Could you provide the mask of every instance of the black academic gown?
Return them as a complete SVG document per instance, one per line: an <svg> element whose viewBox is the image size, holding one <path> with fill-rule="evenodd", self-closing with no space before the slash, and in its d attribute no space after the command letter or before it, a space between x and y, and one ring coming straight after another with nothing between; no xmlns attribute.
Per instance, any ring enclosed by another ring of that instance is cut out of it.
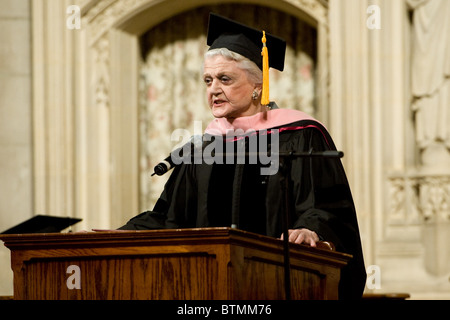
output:
<svg viewBox="0 0 450 320"><path fill-rule="evenodd" d="M280 167L276 174L262 176L260 168L270 166L266 163L249 164L249 159L245 159L245 164L240 166L237 174L238 166L225 161L225 164L182 164L175 167L161 195L152 211L146 211L128 221L120 230L208 227L230 227L232 219L233 206L238 205L239 213L238 228L244 230L279 238L283 232L282 223L285 212L284 177L288 177L289 201L289 229L305 228L315 231L322 240L333 242L337 251L352 254L353 258L342 271L339 292L339 299L360 299L364 289L366 277L359 231L355 209L349 185L340 158L315 158L293 157L288 166ZM327 130L315 120L302 120L275 128L279 130L279 153L316 151L337 150ZM244 142L249 152L250 137L242 137L224 142L224 138L205 135L204 150L212 143L234 143L235 149ZM271 130L262 132L270 135ZM261 139L260 132L255 133ZM223 151L230 150L223 146Z"/></svg>

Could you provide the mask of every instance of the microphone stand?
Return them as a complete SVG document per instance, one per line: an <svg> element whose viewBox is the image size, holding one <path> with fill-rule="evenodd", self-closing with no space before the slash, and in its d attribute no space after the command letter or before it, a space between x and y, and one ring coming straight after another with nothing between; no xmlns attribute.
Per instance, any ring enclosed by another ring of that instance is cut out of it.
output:
<svg viewBox="0 0 450 320"><path fill-rule="evenodd" d="M288 176L292 166L292 159L301 157L310 159L310 176L313 180L312 171L312 157L339 158L343 157L343 151L335 151L313 152L313 147L307 152L292 152L278 153L280 161L280 165L279 167L281 175L281 190L283 190L284 196L284 214L282 218L283 240L284 270L285 292L285 296L286 300L291 300L290 254L289 235L290 217L292 217L290 204L291 202L289 190L290 189L289 176ZM313 181L311 181L312 185Z"/></svg>
<svg viewBox="0 0 450 320"><path fill-rule="evenodd" d="M284 203L283 208L284 214L282 218L283 246L284 267L285 297L286 300L291 300L291 279L290 275L291 271L290 269L289 236L289 221L291 216L290 209L289 179L288 176L291 167L292 157L292 153L288 153L286 156L282 156L278 159L280 159L279 170L281 174L281 184L280 186L284 196Z"/></svg>

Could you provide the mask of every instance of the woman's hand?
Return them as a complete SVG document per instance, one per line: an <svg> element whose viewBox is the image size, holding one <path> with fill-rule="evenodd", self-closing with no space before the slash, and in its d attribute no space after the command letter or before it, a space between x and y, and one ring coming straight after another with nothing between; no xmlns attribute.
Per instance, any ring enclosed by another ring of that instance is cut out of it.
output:
<svg viewBox="0 0 450 320"><path fill-rule="evenodd" d="M318 236L315 232L308 229L303 228L301 229L290 229L288 230L289 238L289 242L300 244L305 243L303 244L308 244L313 247L316 247L316 242L320 240ZM283 237L283 233L280 238L282 241Z"/></svg>

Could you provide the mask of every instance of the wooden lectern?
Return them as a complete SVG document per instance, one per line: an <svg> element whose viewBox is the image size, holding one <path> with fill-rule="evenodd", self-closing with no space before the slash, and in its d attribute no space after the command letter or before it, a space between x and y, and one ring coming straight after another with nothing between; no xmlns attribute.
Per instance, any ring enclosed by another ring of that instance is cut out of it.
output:
<svg viewBox="0 0 450 320"><path fill-rule="evenodd" d="M11 262L14 275L14 299L99 299L103 300L116 299L190 300L195 299L211 300L262 299L285 299L284 285L283 244L281 240L230 228L197 228L189 229L134 231L111 231L76 233L14 234L0 236L11 252ZM340 270L352 256L327 249L315 248L305 245L290 244L291 299L337 299Z"/></svg>

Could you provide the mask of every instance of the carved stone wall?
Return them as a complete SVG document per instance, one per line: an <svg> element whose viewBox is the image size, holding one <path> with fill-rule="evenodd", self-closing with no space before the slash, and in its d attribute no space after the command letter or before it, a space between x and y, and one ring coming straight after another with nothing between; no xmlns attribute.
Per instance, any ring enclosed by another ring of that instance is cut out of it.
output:
<svg viewBox="0 0 450 320"><path fill-rule="evenodd" d="M417 173L401 177L391 177L389 182L391 187L390 196L390 209L387 216L387 228L396 228L397 233L402 228L406 228L417 225L415 238L401 236L402 240L413 241L419 241L423 243L423 263L427 272L439 278L450 274L450 252L447 247L450 240L449 232L450 224L450 175L421 175Z"/></svg>
<svg viewBox="0 0 450 320"><path fill-rule="evenodd" d="M423 158L427 153L421 144L425 122L429 132L441 132L442 122L447 120L447 110L435 108L425 115L418 115L413 104L418 101L413 86L413 77L426 81L428 75L412 69L413 63L425 63L416 51L417 40L413 29L422 27L413 24L417 19L408 4L414 2L417 11L422 11L433 0L401 1L342 1L333 0L329 2L330 26L330 127L339 147L346 152L344 162L356 204L362 235L366 265L379 266L382 287L367 291L384 292L409 292L413 299L450 297L448 236L450 232L448 220L448 161L438 149L429 148L431 157ZM438 40L434 49L424 51L431 56L448 55L444 44L438 45ZM447 35L431 31L429 26L427 35L417 36L438 39ZM434 24L432 17L421 12L424 23ZM429 69L442 61L430 59L427 63ZM448 5L446 1L441 8L445 13ZM439 0L432 5L439 5ZM436 15L440 10L433 10Z"/></svg>

